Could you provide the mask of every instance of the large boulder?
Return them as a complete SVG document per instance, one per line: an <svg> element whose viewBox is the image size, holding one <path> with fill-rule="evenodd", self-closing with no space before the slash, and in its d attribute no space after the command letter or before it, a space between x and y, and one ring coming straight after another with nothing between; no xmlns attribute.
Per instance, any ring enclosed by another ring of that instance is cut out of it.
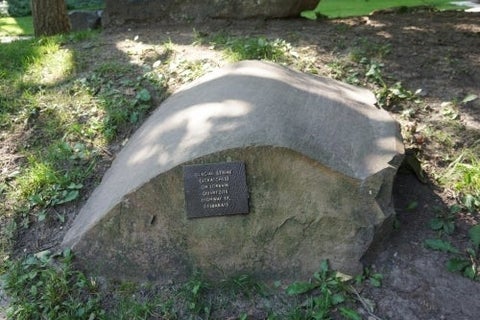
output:
<svg viewBox="0 0 480 320"><path fill-rule="evenodd" d="M75 10L77 11L72 11L68 14L71 25L71 30L76 32L80 31L97 29L101 27L101 19L103 11L99 10L95 11L89 11Z"/></svg>
<svg viewBox="0 0 480 320"><path fill-rule="evenodd" d="M314 9L319 0L217 0L213 1L201 0L105 0L105 15L103 19L104 25L119 24L130 21L154 21L177 20L187 21L196 20L203 20L209 18L221 18L240 19L257 17L268 18L293 17L298 17L301 11Z"/></svg>
<svg viewBox="0 0 480 320"><path fill-rule="evenodd" d="M375 98L371 92L329 79L307 75L271 63L247 61L231 65L207 75L180 90L163 103L131 138L79 214L64 239L63 246L73 248L82 266L91 272L111 278L149 280L185 279L193 269L202 269L205 275L216 278L244 272L265 279L307 278L316 270L323 259L329 259L333 267L347 273L356 273L362 270L360 259L376 239L380 239L388 232L395 214L391 195L393 180L403 155L403 147L397 125L387 112L374 107ZM242 214L189 219L186 210L189 185L183 181L189 164L244 163L249 200L248 210Z"/></svg>

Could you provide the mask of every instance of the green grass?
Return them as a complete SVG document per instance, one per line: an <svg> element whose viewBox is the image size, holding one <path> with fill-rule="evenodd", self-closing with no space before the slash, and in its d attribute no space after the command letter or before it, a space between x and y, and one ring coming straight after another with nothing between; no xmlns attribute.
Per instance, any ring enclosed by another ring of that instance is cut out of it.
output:
<svg viewBox="0 0 480 320"><path fill-rule="evenodd" d="M432 6L440 10L460 8L457 6L452 5L450 0L374 0L321 0L317 8L318 12L330 18L336 18L367 15L373 11L388 8L406 6L404 7L425 6Z"/></svg>
<svg viewBox="0 0 480 320"><path fill-rule="evenodd" d="M60 60L56 60L49 56L51 52L55 55L59 54L59 42L58 38L51 38L40 41L33 40L23 41L17 41L5 44L0 44L0 128L10 128L16 121L25 120L32 116L38 111L38 101L32 93L34 91L35 84L40 85L43 79L35 79L35 75L39 76L43 67L53 66L55 63L63 68L67 65L67 61ZM57 77L66 75L56 73Z"/></svg>
<svg viewBox="0 0 480 320"><path fill-rule="evenodd" d="M31 16L27 17L4 17L0 18L0 37L7 36L30 36L34 34L32 18Z"/></svg>
<svg viewBox="0 0 480 320"><path fill-rule="evenodd" d="M281 63L293 62L294 57L292 53L293 50L291 44L282 39L268 39L264 37L237 37L224 34L217 34L212 37L207 39L199 39L200 43L207 43L213 46L217 50L223 51L225 58L231 62L235 62L245 60L266 60Z"/></svg>
<svg viewBox="0 0 480 320"><path fill-rule="evenodd" d="M463 151L449 166L443 175L440 180L443 184L456 192L457 196L468 211L473 212L476 210L480 209L480 159L473 149Z"/></svg>
<svg viewBox="0 0 480 320"><path fill-rule="evenodd" d="M76 42L81 41L95 42L98 32L85 32L68 35L27 40L0 44L0 137L6 137L21 132L21 138L13 141L16 153L22 160L18 166L0 177L0 220L2 224L0 231L0 260L9 254L7 248L15 227L28 227L32 222L55 219L63 222L65 217L54 208L78 199L86 182L94 172L104 147L127 132L140 121L153 106L152 92L146 87L150 82L127 63L100 62L87 74L82 74L83 68L91 67L82 63L81 51L73 49ZM157 84L156 89L163 93L163 88ZM3 223L11 228L4 228Z"/></svg>
<svg viewBox="0 0 480 320"><path fill-rule="evenodd" d="M19 133L18 137L9 142L21 160L15 167L6 167L0 176L0 269L8 294L12 299L9 311L9 319L94 319L105 319L93 281L70 267L70 254L52 257L29 256L25 259L9 259L16 232L21 228L28 228L34 223L65 222L63 211L56 208L77 200L94 173L104 148L117 139L122 140L153 106L153 93L157 99L165 93L161 83L152 84L143 74L144 70L137 70L128 63L98 61L95 65L82 63L86 58L74 46L80 41L96 42L98 32L82 32L69 35L27 40L0 44L0 137L4 138ZM153 307L159 307L164 314L168 313L168 308L163 304L152 305L150 302L122 299L117 306L124 319L144 319ZM121 319L118 315L111 319ZM92 68L86 73L85 68Z"/></svg>
<svg viewBox="0 0 480 320"><path fill-rule="evenodd" d="M17 262L6 261L6 267L8 271L3 277L5 288L11 299L7 312L9 319L95 319L101 319L105 311L101 307L96 283L79 272L73 269L71 264L72 256L68 250L56 257L46 251ZM52 264L55 259L57 264Z"/></svg>

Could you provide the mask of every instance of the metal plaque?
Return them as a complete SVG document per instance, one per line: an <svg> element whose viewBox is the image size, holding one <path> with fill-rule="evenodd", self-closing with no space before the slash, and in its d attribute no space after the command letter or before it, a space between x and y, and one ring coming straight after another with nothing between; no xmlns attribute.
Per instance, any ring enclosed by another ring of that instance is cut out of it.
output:
<svg viewBox="0 0 480 320"><path fill-rule="evenodd" d="M212 216L217 216L241 214L249 214L248 199L248 191L246 181L245 164L242 162L226 162L212 164L190 165L184 166L184 188L187 218L198 218Z"/></svg>

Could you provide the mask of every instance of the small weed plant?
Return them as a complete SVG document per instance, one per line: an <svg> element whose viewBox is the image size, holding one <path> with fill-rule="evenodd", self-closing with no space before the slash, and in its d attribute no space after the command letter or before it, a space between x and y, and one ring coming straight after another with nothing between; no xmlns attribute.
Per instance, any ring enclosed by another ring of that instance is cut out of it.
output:
<svg viewBox="0 0 480 320"><path fill-rule="evenodd" d="M374 91L377 99L377 105L382 108L388 109L392 109L398 104L404 101L413 100L416 98L415 94L410 91L406 89L402 86L401 82L397 82L390 86L388 85L383 76L381 70L383 66L382 64L373 61L371 62L367 62L367 71L365 74L366 79L377 86Z"/></svg>
<svg viewBox="0 0 480 320"><path fill-rule="evenodd" d="M212 307L210 302L206 298L206 293L210 286L207 281L203 278L200 272L195 272L191 278L184 286L182 289L183 296L187 304L188 310L191 315L199 315L204 317L208 319L211 312Z"/></svg>
<svg viewBox="0 0 480 320"><path fill-rule="evenodd" d="M455 223L456 215L461 211L461 207L455 204L450 207L449 210L439 210L434 218L429 221L429 225L432 230L438 231L440 235L445 234L450 235L454 232L455 228Z"/></svg>
<svg viewBox="0 0 480 320"><path fill-rule="evenodd" d="M448 240L438 238L425 240L424 245L428 248L433 250L445 252L451 254L453 257L449 259L446 266L449 271L454 272L458 272L470 279L480 281L480 225L475 225L469 229L468 235L470 243L463 252L455 246Z"/></svg>
<svg viewBox="0 0 480 320"><path fill-rule="evenodd" d="M480 281L480 225L476 225L469 230L468 235L470 239L471 245L465 251L465 255L452 258L447 262L447 267L449 271L454 272L459 272L469 279Z"/></svg>
<svg viewBox="0 0 480 320"><path fill-rule="evenodd" d="M264 295L267 289L262 284L257 281L250 275L243 274L238 276L232 277L224 280L220 282L222 290L230 291L234 295L242 294L248 296L253 296L256 294Z"/></svg>
<svg viewBox="0 0 480 320"><path fill-rule="evenodd" d="M371 88L376 97L378 107L391 111L398 109L402 109L401 104L408 102L420 103L416 93L412 92L404 87L400 81L393 82L384 75L383 71L384 65L381 61L391 52L391 45L388 43L382 43L378 44L366 39L360 39L357 44L348 54L346 58L335 60L328 65L330 69L330 75L334 78L355 85L363 85Z"/></svg>
<svg viewBox="0 0 480 320"><path fill-rule="evenodd" d="M293 319L330 319L333 310L338 310L341 315L346 319L351 319L356 320L361 318L360 314L353 309L346 306L346 301L351 300L352 292L352 288L348 281L352 278L347 278L339 273L330 269L328 261L324 260L321 264L319 271L313 275L312 281L308 282L295 282L286 288L286 294L293 296L300 296L304 298L303 302L292 311L291 315Z"/></svg>

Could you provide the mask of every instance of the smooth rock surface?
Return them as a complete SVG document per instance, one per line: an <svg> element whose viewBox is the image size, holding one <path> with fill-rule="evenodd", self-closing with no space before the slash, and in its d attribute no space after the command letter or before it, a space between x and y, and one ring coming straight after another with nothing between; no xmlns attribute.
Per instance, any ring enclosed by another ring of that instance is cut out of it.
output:
<svg viewBox="0 0 480 320"><path fill-rule="evenodd" d="M348 273L361 272L360 259L374 240L382 238L389 230L394 214L391 196L393 179L403 156L403 149L398 126L388 113L373 106L375 100L372 92L329 79L307 75L265 62L246 61L223 68L205 76L185 87L165 101L130 139L79 214L64 239L63 245L72 247L84 269L111 278L165 280L186 278L194 268L202 269L207 276L218 277L246 273L265 279L307 278L315 272L323 259L329 259L333 268ZM250 214L192 219L186 219L182 165L240 161L245 162L250 206Z"/></svg>
<svg viewBox="0 0 480 320"><path fill-rule="evenodd" d="M152 21L179 20L183 21L202 20L209 18L218 18L241 19L258 17L267 18L298 17L303 10L310 10L316 7L318 0L219 0L212 1L208 0L105 0L106 7L103 21L105 25L115 25L122 24L129 21Z"/></svg>

